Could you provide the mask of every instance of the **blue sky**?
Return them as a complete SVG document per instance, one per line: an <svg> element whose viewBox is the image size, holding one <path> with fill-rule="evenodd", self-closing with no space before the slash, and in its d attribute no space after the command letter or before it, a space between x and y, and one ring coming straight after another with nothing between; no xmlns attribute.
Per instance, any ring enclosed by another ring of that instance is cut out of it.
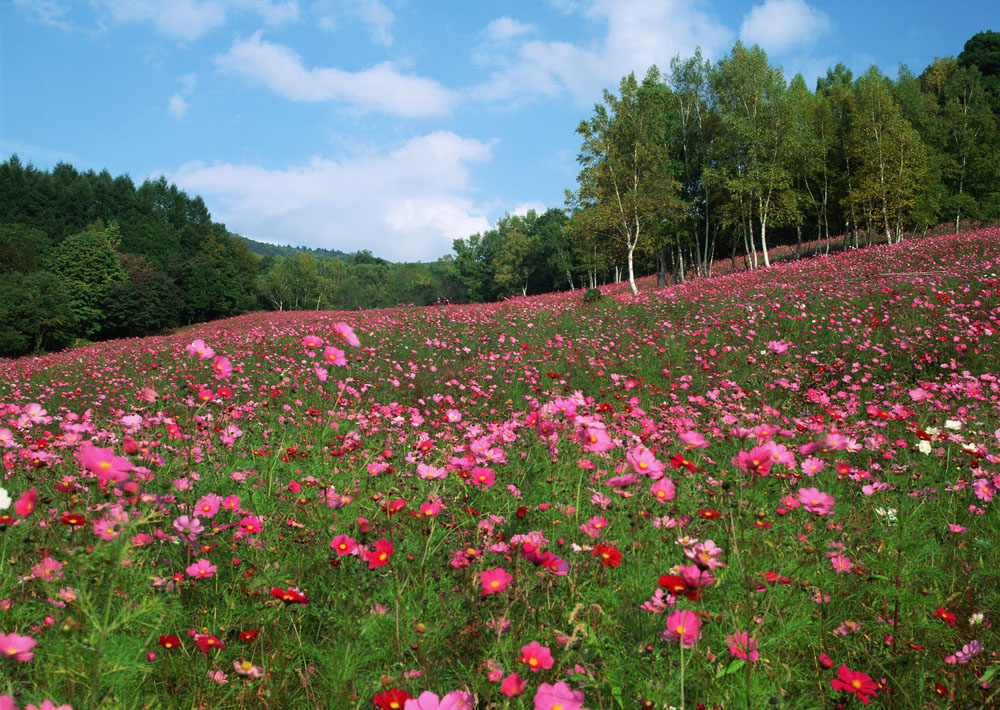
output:
<svg viewBox="0 0 1000 710"><path fill-rule="evenodd" d="M80 168L130 174L136 182L163 174L191 194L201 194L215 219L234 231L262 241L355 251L364 248L390 260L431 260L450 251L452 240L487 228L505 213L563 206L563 191L574 186L578 140L573 129L629 70L642 75L651 63L666 68L674 55L689 56L698 45L709 59L721 58L737 39L761 45L789 77L801 71L811 88L828 67L841 61L859 74L873 63L894 76L901 62L918 73L936 57L959 54L966 39L983 29L1000 29L996 0L948 2L762 0L758 2L657 0L116 0L9 0L0 3L0 153L48 169L61 160Z"/></svg>

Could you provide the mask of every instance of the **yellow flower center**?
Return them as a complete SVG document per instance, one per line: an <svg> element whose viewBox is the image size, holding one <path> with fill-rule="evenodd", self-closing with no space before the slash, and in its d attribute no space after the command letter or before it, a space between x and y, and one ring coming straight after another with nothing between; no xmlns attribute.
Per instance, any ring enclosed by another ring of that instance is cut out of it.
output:
<svg viewBox="0 0 1000 710"><path fill-rule="evenodd" d="M683 625L678 625L676 628L676 632L681 635L685 634L686 632L686 627Z"/></svg>
<svg viewBox="0 0 1000 710"><path fill-rule="evenodd" d="M107 470L111 468L111 463L107 461L102 461L97 465L103 470Z"/></svg>
<svg viewBox="0 0 1000 710"><path fill-rule="evenodd" d="M861 687L861 682L858 680L854 680L851 682L851 686L856 690L860 689Z"/></svg>
<svg viewBox="0 0 1000 710"><path fill-rule="evenodd" d="M529 661L529 665L533 667L537 666L539 662L537 658L530 658Z"/></svg>
<svg viewBox="0 0 1000 710"><path fill-rule="evenodd" d="M491 589L492 588L498 588L500 585L499 581L495 580L494 580L490 582Z"/></svg>

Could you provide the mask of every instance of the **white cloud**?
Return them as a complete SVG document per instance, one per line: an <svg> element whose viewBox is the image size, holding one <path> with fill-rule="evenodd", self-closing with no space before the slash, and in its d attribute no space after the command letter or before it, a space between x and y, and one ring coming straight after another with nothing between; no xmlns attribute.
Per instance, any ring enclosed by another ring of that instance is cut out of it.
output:
<svg viewBox="0 0 1000 710"><path fill-rule="evenodd" d="M345 103L363 111L378 111L408 117L418 117L449 114L455 94L432 79L398 73L387 61L362 71L350 72L331 67L305 68L299 56L287 46L263 41L259 32L249 39L236 41L228 52L215 58L217 65L222 69L262 83L276 93L294 101L317 102L335 101Z"/></svg>
<svg viewBox="0 0 1000 710"><path fill-rule="evenodd" d="M187 111L188 105L186 101L176 92L169 100L168 105L168 111L177 119L183 118Z"/></svg>
<svg viewBox="0 0 1000 710"><path fill-rule="evenodd" d="M517 204L510 212L510 214L520 216L525 216L529 210L535 210L539 216L544 213L547 209L546 205L539 201L530 201Z"/></svg>
<svg viewBox="0 0 1000 710"><path fill-rule="evenodd" d="M769 52L781 53L795 47L807 47L831 30L831 20L825 13L808 5L804 0L766 0L764 4L756 6L744 17L740 30L740 37L745 43L752 44L756 43Z"/></svg>
<svg viewBox="0 0 1000 710"><path fill-rule="evenodd" d="M350 251L369 248L374 254L394 261L432 260L451 251L451 240L490 228L483 209L473 201L468 164L490 160L492 145L443 130L414 138L394 150L338 160L316 156L306 164L274 170L253 165L188 163L167 177L185 189L203 196L216 218L235 232L276 243L291 243Z"/></svg>
<svg viewBox="0 0 1000 710"><path fill-rule="evenodd" d="M341 18L356 20L368 25L371 36L373 42L387 47L391 45L394 40L391 29L396 17L380 0L321 0L313 6L320 16L319 24L322 28L332 31L336 29L340 23Z"/></svg>
<svg viewBox="0 0 1000 710"><path fill-rule="evenodd" d="M170 0L166 2L159 0L95 0L96 4L116 23L141 22L151 22L160 34L183 40L194 40L224 25L230 12L247 12L257 14L267 23L273 25L297 19L299 14L297 0Z"/></svg>
<svg viewBox="0 0 1000 710"><path fill-rule="evenodd" d="M718 56L728 49L733 36L731 31L691 0L591 0L582 14L588 19L606 26L606 32L600 44L593 46L534 40L523 41L512 56L502 45L495 46L489 58L498 68L488 81L473 88L473 95L487 101L503 101L540 95L553 96L568 92L578 104L587 105L599 99L603 88L615 88L623 75L633 71L640 76L654 63L664 70L675 55L690 56L699 46L707 58ZM559 5L568 12L577 11L576 5ZM487 53L482 48L477 48L477 57Z"/></svg>
<svg viewBox="0 0 1000 710"><path fill-rule="evenodd" d="M14 0L14 5L34 13L44 23L68 31L75 28L66 18L68 11L68 7L57 0Z"/></svg>
<svg viewBox="0 0 1000 710"><path fill-rule="evenodd" d="M487 37L495 41L503 42L522 35L531 33L535 31L535 27L531 24L523 23L510 17L502 16L491 21L485 28L484 33Z"/></svg>

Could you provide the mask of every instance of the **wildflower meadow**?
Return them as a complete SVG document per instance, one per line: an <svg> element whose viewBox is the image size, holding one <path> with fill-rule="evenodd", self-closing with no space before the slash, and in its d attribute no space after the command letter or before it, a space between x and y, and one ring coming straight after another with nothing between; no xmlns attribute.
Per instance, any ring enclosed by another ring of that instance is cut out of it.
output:
<svg viewBox="0 0 1000 710"><path fill-rule="evenodd" d="M1000 706L1000 574L997 570L1000 539L1000 230L993 228L831 254L654 290L647 281L636 296L618 283L585 300L581 291L513 299L494 304L340 312L259 313L213 322L171 336L111 341L52 355L0 362L0 708L309 708L598 710L605 708L984 708Z"/></svg>

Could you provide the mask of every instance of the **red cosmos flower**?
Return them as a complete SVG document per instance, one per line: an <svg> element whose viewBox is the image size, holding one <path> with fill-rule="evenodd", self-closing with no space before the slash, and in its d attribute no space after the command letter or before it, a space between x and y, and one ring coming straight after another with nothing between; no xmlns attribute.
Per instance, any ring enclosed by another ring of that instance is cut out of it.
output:
<svg viewBox="0 0 1000 710"><path fill-rule="evenodd" d="M870 702L870 696L877 697L877 686L870 676L860 672L850 671L846 665L841 665L838 671L838 677L830 681L832 688L836 690L854 694L867 706Z"/></svg>
<svg viewBox="0 0 1000 710"><path fill-rule="evenodd" d="M687 591L687 585L684 579L678 575L661 575L659 579L658 585L664 588L670 593L674 595L680 595Z"/></svg>
<svg viewBox="0 0 1000 710"><path fill-rule="evenodd" d="M936 611L931 616L939 618L952 626L954 626L958 618L952 613L948 612L942 607L938 607Z"/></svg>
<svg viewBox="0 0 1000 710"><path fill-rule="evenodd" d="M255 630L247 630L239 633L238 637L241 642L248 643L254 641L259 635L259 631Z"/></svg>
<svg viewBox="0 0 1000 710"><path fill-rule="evenodd" d="M776 573L769 571L760 574L769 583L790 584L794 581L787 577L781 576Z"/></svg>
<svg viewBox="0 0 1000 710"><path fill-rule="evenodd" d="M677 469L684 467L692 473L697 473L697 468L693 463L680 454L674 454L670 461L672 468Z"/></svg>
<svg viewBox="0 0 1000 710"><path fill-rule="evenodd" d="M394 688L382 693L378 693L373 697L372 702L376 707L382 710L402 710L407 701L413 697L405 691L398 688Z"/></svg>
<svg viewBox="0 0 1000 710"><path fill-rule="evenodd" d="M275 587L270 590L270 595L276 598L287 604L295 603L302 605L309 605L309 598L301 592L293 588L285 589Z"/></svg>
<svg viewBox="0 0 1000 710"><path fill-rule="evenodd" d="M181 644L180 638L175 635L160 635L158 643L165 649L179 648Z"/></svg>
<svg viewBox="0 0 1000 710"><path fill-rule="evenodd" d="M85 525L87 522L86 518L81 513L71 513L67 511L62 514L60 521L62 523L73 527Z"/></svg>
<svg viewBox="0 0 1000 710"><path fill-rule="evenodd" d="M369 569L373 569L381 567L387 564L394 551L394 545L387 539L384 538L374 543L374 550L370 551L366 550L361 553L363 559L369 563Z"/></svg>
<svg viewBox="0 0 1000 710"><path fill-rule="evenodd" d="M721 517L721 513L714 509L699 509L699 516L704 519L715 519Z"/></svg>
<svg viewBox="0 0 1000 710"><path fill-rule="evenodd" d="M208 634L198 635L196 641L196 645L204 654L208 653L210 649L217 648L221 650L226 650L226 645L218 637Z"/></svg>
<svg viewBox="0 0 1000 710"><path fill-rule="evenodd" d="M621 563L622 555L620 551L614 546L610 546L596 545L591 552L592 556L601 560L601 566L617 567Z"/></svg>

